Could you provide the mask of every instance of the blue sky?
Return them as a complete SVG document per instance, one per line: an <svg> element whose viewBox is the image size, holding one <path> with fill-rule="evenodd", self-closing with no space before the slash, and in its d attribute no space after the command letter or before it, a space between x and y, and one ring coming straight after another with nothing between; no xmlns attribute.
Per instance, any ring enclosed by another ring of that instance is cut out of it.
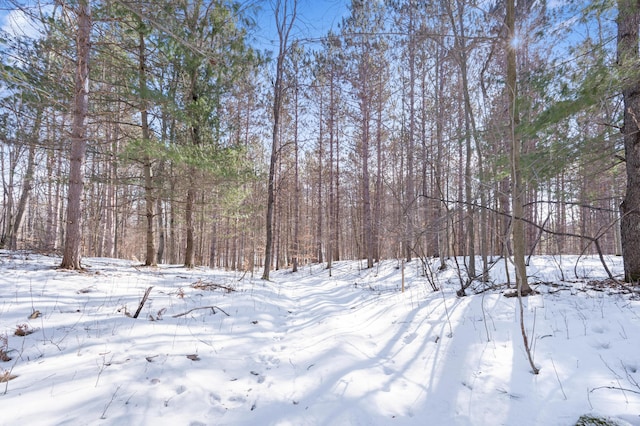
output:
<svg viewBox="0 0 640 426"><path fill-rule="evenodd" d="M298 0L298 17L296 21L295 30L291 37L296 38L316 38L326 35L329 29L336 27L347 13L347 5L351 2L347 0ZM260 11L257 17L258 28L255 40L266 49L274 50L277 45L277 35L275 29L273 6L274 0L258 0L254 2L259 6ZM6 29L10 22L9 15L9 7L4 0L0 0L0 27ZM22 18L18 24L18 28L25 28L25 20L16 13L13 20ZM255 0L249 0L247 3Z"/></svg>
<svg viewBox="0 0 640 426"><path fill-rule="evenodd" d="M347 5L351 2L348 0L298 0L298 14L294 30L291 36L293 39L306 38L316 38L324 36L332 28L336 28L348 11ZM277 37L273 7L274 0L264 0L259 2L261 8L257 21L259 27L257 36L259 44L264 45L264 49L277 50Z"/></svg>
<svg viewBox="0 0 640 426"><path fill-rule="evenodd" d="M0 29L20 34L21 33L31 34L36 32L36 28L32 25L30 20L22 13L18 12L11 12L2 0L0 0L0 21Z"/></svg>

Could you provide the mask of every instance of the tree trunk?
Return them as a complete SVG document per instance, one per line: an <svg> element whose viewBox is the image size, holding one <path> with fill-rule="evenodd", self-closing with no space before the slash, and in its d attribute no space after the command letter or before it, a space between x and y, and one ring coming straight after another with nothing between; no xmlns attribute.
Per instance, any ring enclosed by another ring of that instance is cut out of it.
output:
<svg viewBox="0 0 640 426"><path fill-rule="evenodd" d="M156 256L156 263L159 264L163 263L164 254L165 246L165 240L164 219L162 200L160 197L156 197L156 211L158 231L158 246Z"/></svg>
<svg viewBox="0 0 640 426"><path fill-rule="evenodd" d="M323 110L323 97L321 93L320 100L320 111L319 130L318 153L318 194L317 217L317 225L315 231L316 259L318 263L322 263L324 261L322 248L323 226L323 188L322 184L323 180L323 147L324 133L322 112ZM331 255L328 255L328 261L327 268L331 268Z"/></svg>
<svg viewBox="0 0 640 426"><path fill-rule="evenodd" d="M406 152L407 158L407 165L404 212L404 222L403 254L408 263L412 260L414 225L415 193L414 163L416 115L415 100L416 70L416 38L414 20L414 4L410 5L408 28L409 38L408 44L409 88L409 127Z"/></svg>
<svg viewBox="0 0 640 426"><path fill-rule="evenodd" d="M299 107L298 88L296 87L294 95L295 104L294 107L294 147L295 151L294 178L294 218L293 253L293 263L292 272L297 272L298 270L300 251L300 198L299 165L299 143L298 138L299 116ZM296 79L298 71L296 66Z"/></svg>
<svg viewBox="0 0 640 426"><path fill-rule="evenodd" d="M154 245L154 226L153 228L154 212L153 183L152 176L152 161L149 155L145 154L143 160L143 167L145 198L146 234L146 249L145 266L156 266L156 253ZM144 33L142 30L142 24L140 21L139 40L139 80L141 100L141 106L140 110L141 116L142 136L144 143L150 143L150 134L148 121L147 102L147 85L146 74L145 43Z"/></svg>
<svg viewBox="0 0 640 426"><path fill-rule="evenodd" d="M190 178L189 188L187 192L185 211L186 242L184 266L188 268L194 268L194 231L193 214L196 192L194 188L195 183L192 183L194 179Z"/></svg>
<svg viewBox="0 0 640 426"><path fill-rule="evenodd" d="M277 0L274 9L276 23L279 40L279 50L276 67L276 76L274 86L272 141L268 182L266 226L265 261L264 269L262 279L269 280L269 273L271 268L272 258L273 232L274 202L275 204L275 173L276 163L278 159L278 145L280 126L280 116L284 92L283 78L285 57L288 49L288 37L296 18L297 4L297 0L293 0L293 10L289 15L287 11L287 0Z"/></svg>
<svg viewBox="0 0 640 426"><path fill-rule="evenodd" d="M35 166L35 141L30 141L27 163L27 167L23 181L21 193L13 220L8 226L6 237L10 250L17 250L17 233L21 225L33 185ZM35 137L40 127L40 118L38 117L35 128L34 137Z"/></svg>
<svg viewBox="0 0 640 426"><path fill-rule="evenodd" d="M367 99L363 98L361 101L361 110L363 114L361 126L362 136L361 144L362 170L362 184L363 222L364 242L365 256L367 260L367 268L371 268L374 266L373 257L373 248L374 244L373 237L373 229L370 190L369 161L369 124L370 126L369 110L370 106Z"/></svg>
<svg viewBox="0 0 640 426"><path fill-rule="evenodd" d="M66 219L66 235L63 257L60 267L66 269L81 269L81 219L82 215L81 200L83 188L84 162L87 142L86 137L86 126L85 121L88 111L89 73L89 69L91 24L92 24L89 4L89 0L79 0L77 13L78 25L76 40L77 58L75 81L75 91L73 117L71 133L71 143L68 199Z"/></svg>
<svg viewBox="0 0 640 426"><path fill-rule="evenodd" d="M384 105L382 93L383 89L382 71L379 75L379 96L377 104L376 119L376 167L375 190L374 200L373 217L374 258L375 262L380 262L382 256L381 237L381 233L383 228L382 221L382 198L383 192L382 177L383 173L382 168L382 156L384 155L383 146L383 136L382 132L383 124L383 111ZM411 257L411 247L409 246L408 256ZM413 234L411 230L409 237ZM413 173L411 168L409 173ZM409 224L412 220L409 218Z"/></svg>
<svg viewBox="0 0 640 426"><path fill-rule="evenodd" d="M14 155L10 149L9 152L9 166L8 170L5 170L4 154L4 145L2 148L2 171L3 193L5 197L4 203L5 207L5 214L3 220L3 228L2 237L0 240L0 248L4 248L8 241L8 235L12 234L11 228L14 221L13 215L14 209L14 183L17 157L18 155ZM8 177L8 182L6 181L6 177Z"/></svg>
<svg viewBox="0 0 640 426"><path fill-rule="evenodd" d="M59 172L62 168L60 164L62 156L54 154L53 150L48 150L46 164L47 188L47 207L46 211L47 213L45 231L45 249L51 251L58 248L57 239L59 234L58 229L58 220L60 213L60 199L59 195L60 189L60 184L59 179L54 179L54 176L60 176ZM48 137L50 137L52 132L50 123L47 127Z"/></svg>
<svg viewBox="0 0 640 426"><path fill-rule="evenodd" d="M622 131L624 139L627 179L625 198L621 204L621 238L625 281L634 282L640 280L640 134L638 120L640 113L640 84L638 78L630 78L623 88L624 114L624 122ZM619 13L617 22L618 26L618 66L622 68L622 75L630 74L638 59L639 26L640 22L640 6L638 0L618 0Z"/></svg>
<svg viewBox="0 0 640 426"><path fill-rule="evenodd" d="M508 0L507 5L507 16L506 23L508 32L506 41L507 57L507 87L509 102L510 122L511 156L512 201L513 209L512 226L513 252L516 277L516 286L518 294L527 295L533 291L528 284L525 260L525 236L523 215L524 191L520 160L521 142L517 132L517 127L520 121L517 100L516 46L512 45L515 37L515 11L514 0Z"/></svg>

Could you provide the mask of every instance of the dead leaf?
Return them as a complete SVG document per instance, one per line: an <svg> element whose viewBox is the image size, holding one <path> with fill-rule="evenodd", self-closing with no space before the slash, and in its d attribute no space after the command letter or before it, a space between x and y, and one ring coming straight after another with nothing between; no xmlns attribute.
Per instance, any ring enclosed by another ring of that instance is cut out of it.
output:
<svg viewBox="0 0 640 426"><path fill-rule="evenodd" d="M14 379L18 377L17 375L10 374L7 370L5 373L1 374L0 375L0 383L4 383Z"/></svg>

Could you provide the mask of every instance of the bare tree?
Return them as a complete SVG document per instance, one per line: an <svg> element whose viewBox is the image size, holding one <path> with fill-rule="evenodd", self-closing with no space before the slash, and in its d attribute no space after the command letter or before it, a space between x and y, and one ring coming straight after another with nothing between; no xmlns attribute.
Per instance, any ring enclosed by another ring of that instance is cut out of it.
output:
<svg viewBox="0 0 640 426"><path fill-rule="evenodd" d="M275 202L275 178L276 166L278 159L278 147L280 127L280 116L285 88L283 79L285 62L288 49L289 38L290 32L296 19L297 5L297 0L292 0L292 10L288 11L290 5L288 0L277 0L274 7L275 18L279 43L279 49L276 64L276 74L273 86L273 105L272 110L273 114L272 137L272 144L270 160L267 194L266 237L264 269L262 279L268 280L272 261L273 229L273 221Z"/></svg>
<svg viewBox="0 0 640 426"><path fill-rule="evenodd" d="M377 244L372 211L370 162L375 133L372 126L375 122L375 108L378 97L383 95L378 91L377 76L383 71L386 60L386 45L380 34L383 28L384 12L380 4L358 0L352 0L350 8L351 14L343 25L343 33L345 38L346 54L346 77L352 87L356 107L354 109L355 144L360 178L359 185L360 212L362 221L361 233L362 251L359 256L367 259L367 268L373 267L375 250Z"/></svg>
<svg viewBox="0 0 640 426"><path fill-rule="evenodd" d="M152 168L152 160L148 154L145 154L143 158L143 167L145 198L146 236L146 247L145 266L153 266L157 264L154 240L154 202ZM141 99L140 112L141 116L142 138L145 143L150 142L150 131L148 119L147 102L148 91L147 82L146 47L144 27L141 18L138 22L138 35L139 85Z"/></svg>

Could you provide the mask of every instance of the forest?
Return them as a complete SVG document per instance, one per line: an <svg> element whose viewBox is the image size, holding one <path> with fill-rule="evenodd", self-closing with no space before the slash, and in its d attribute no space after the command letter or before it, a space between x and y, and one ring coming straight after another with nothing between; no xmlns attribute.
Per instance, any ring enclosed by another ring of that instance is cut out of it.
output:
<svg viewBox="0 0 640 426"><path fill-rule="evenodd" d="M0 0L0 289L0 424L377 425L640 425L639 301L640 245L640 1L633 0Z"/></svg>
<svg viewBox="0 0 640 426"><path fill-rule="evenodd" d="M262 273L268 280L269 271L344 260L363 259L369 268L382 259L419 259L465 257L464 267L470 279L483 279L495 257L513 257L517 267L530 255L601 254L623 255L626 280L640 278L640 190L637 110L639 106L638 27L640 12L637 2L501 0L491 1L351 0L328 32L312 34L302 1L154 0L2 1L0 96L0 162L3 190L0 214L1 248L62 255L62 268L80 269L82 256L135 259L146 265L169 263ZM517 268L515 278L527 277Z"/></svg>

